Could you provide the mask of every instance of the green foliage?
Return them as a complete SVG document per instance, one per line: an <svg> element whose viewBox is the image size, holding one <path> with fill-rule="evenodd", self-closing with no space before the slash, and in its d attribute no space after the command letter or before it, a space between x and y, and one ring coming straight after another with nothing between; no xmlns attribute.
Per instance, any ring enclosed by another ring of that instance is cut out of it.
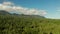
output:
<svg viewBox="0 0 60 34"><path fill-rule="evenodd" d="M16 16L8 15L0 15L0 34L60 34L60 20L51 19L43 18L30 17L25 17L27 16L23 17L25 16L18 16L14 15Z"/></svg>

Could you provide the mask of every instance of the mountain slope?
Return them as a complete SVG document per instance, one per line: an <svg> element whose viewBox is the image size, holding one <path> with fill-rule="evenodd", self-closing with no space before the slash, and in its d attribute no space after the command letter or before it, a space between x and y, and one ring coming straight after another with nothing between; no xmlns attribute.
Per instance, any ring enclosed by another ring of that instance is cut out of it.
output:
<svg viewBox="0 0 60 34"><path fill-rule="evenodd" d="M41 18L45 18L45 17L37 15L28 15L20 14L12 13L14 14L7 12L9 11L0 10L0 15L10 15L17 16L21 17L20 16L26 17L30 17L34 18L32 17Z"/></svg>
<svg viewBox="0 0 60 34"><path fill-rule="evenodd" d="M0 10L0 15L2 15L11 14L9 12L2 10Z"/></svg>
<svg viewBox="0 0 60 34"><path fill-rule="evenodd" d="M0 17L0 34L60 34L60 18L59 20L57 19L58 20L54 19L49 19L45 18L35 15L24 15L22 14L17 16L17 14L13 14L13 15L7 12L1 11L0 14L1 14ZM6 14L10 14L11 15L6 15Z"/></svg>
<svg viewBox="0 0 60 34"><path fill-rule="evenodd" d="M34 18L30 17L25 16L27 17L21 16L20 17L18 16L13 15L15 16L7 15L4 16L0 15L0 34L13 34L11 33L16 34L58 34L59 33L60 34L60 20L51 19L41 18L32 17Z"/></svg>
<svg viewBox="0 0 60 34"><path fill-rule="evenodd" d="M57 19L58 20L54 19L48 19L41 16L35 15L24 15L22 14L17 16L17 14L13 14L12 16L12 14L2 11L4 12L0 12L2 15L0 15L0 34L60 34L60 18L59 20ZM10 14L11 15L4 15L6 14Z"/></svg>

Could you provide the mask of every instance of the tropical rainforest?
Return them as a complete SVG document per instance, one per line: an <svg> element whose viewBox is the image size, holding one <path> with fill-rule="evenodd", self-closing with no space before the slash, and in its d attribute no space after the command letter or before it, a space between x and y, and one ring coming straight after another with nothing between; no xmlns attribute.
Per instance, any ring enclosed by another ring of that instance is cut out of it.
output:
<svg viewBox="0 0 60 34"><path fill-rule="evenodd" d="M60 19L52 19L46 18L42 16L34 15L25 15L23 14L19 15L14 13L14 14L9 13L5 11L1 10L0 13L0 34L60 34Z"/></svg>

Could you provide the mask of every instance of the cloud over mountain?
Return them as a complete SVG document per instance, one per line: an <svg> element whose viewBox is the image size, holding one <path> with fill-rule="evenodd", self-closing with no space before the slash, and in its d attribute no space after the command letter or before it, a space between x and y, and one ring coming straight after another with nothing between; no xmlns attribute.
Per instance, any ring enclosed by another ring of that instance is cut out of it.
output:
<svg viewBox="0 0 60 34"><path fill-rule="evenodd" d="M33 8L27 8L19 6L16 6L14 3L10 2L2 2L4 3L0 4L0 10L12 11L16 11L22 13L22 14L31 15L39 15L44 16L46 13L47 15L46 10L41 10Z"/></svg>

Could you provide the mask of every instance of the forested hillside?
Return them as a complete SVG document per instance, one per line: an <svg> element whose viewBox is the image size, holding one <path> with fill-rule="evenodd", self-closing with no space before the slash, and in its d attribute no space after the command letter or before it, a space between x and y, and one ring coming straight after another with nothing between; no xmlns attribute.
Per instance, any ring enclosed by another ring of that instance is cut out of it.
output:
<svg viewBox="0 0 60 34"><path fill-rule="evenodd" d="M29 15L18 15L18 16L15 14L16 15L12 15L8 13L5 14L3 13L1 14L0 15L0 34L60 34L60 20L56 19L48 19L44 17L40 16L36 16L35 14L35 16ZM0 11L0 13L1 13L1 12Z"/></svg>

